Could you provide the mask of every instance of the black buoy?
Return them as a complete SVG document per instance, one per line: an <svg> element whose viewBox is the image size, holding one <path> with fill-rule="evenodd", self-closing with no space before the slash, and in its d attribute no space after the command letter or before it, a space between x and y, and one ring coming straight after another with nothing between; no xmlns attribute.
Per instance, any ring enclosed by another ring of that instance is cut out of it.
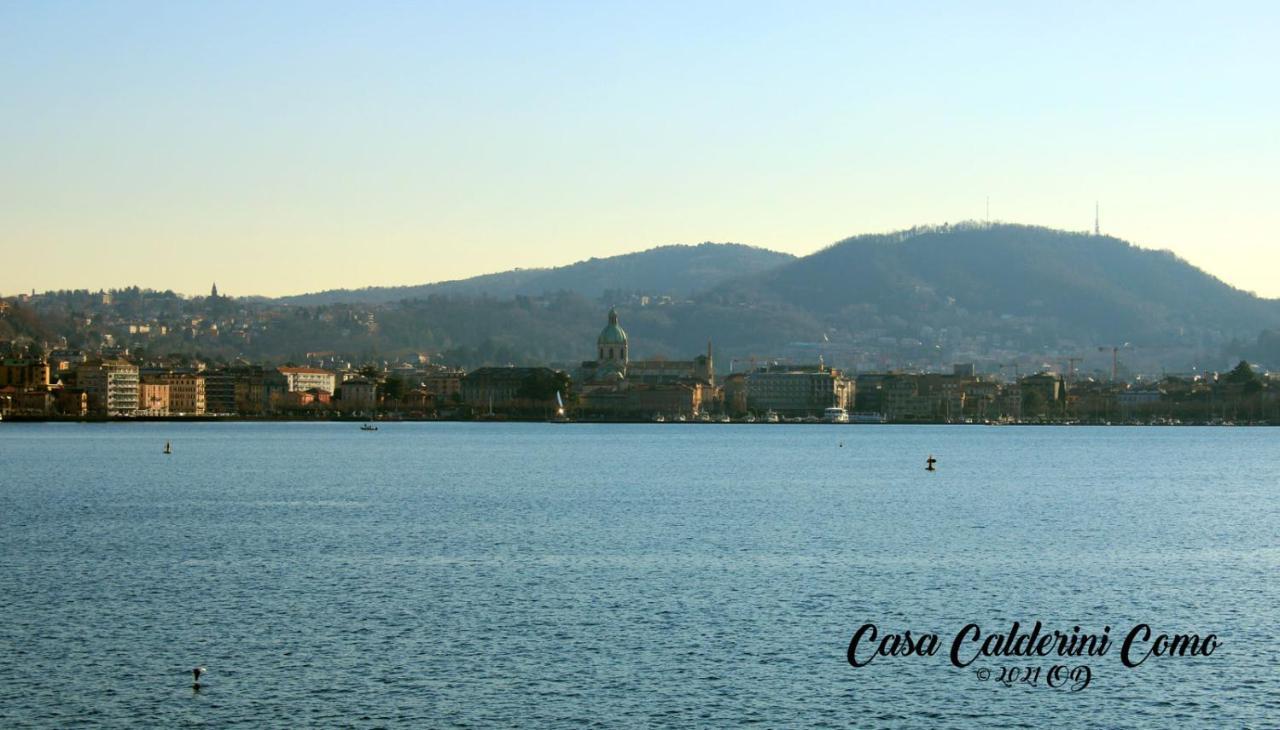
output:
<svg viewBox="0 0 1280 730"><path fill-rule="evenodd" d="M204 667L198 666L191 670L193 677L193 682L192 686L193 690L198 691L201 689L200 676L207 671Z"/></svg>
<svg viewBox="0 0 1280 730"><path fill-rule="evenodd" d="M926 471L936 471L935 466L934 466L937 460L931 455L926 459Z"/></svg>
<svg viewBox="0 0 1280 730"><path fill-rule="evenodd" d="M170 442L166 441L166 442L163 453L166 454L171 454L171 447Z"/></svg>

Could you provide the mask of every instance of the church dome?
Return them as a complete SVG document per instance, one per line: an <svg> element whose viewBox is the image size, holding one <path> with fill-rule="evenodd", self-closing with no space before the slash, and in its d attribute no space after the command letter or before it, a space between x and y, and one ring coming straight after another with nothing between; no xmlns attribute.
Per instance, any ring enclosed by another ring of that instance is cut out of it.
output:
<svg viewBox="0 0 1280 730"><path fill-rule="evenodd" d="M618 316L615 310L611 308L608 317L608 324L601 332L598 338L598 345L623 345L627 344L627 336L624 330L620 326L618 322Z"/></svg>

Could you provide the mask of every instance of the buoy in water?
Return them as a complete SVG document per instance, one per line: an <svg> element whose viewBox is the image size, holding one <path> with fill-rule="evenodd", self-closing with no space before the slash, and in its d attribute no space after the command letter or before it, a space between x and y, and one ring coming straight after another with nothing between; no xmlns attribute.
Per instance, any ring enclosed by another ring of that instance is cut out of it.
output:
<svg viewBox="0 0 1280 730"><path fill-rule="evenodd" d="M170 442L166 441L163 452L165 454L171 454L171 447Z"/></svg>
<svg viewBox="0 0 1280 730"><path fill-rule="evenodd" d="M931 455L926 459L926 471L936 471L935 466L934 466L937 460Z"/></svg>
<svg viewBox="0 0 1280 730"><path fill-rule="evenodd" d="M206 672L205 667L197 666L191 670L193 677L193 683L192 688L197 691L201 690L201 684L199 680L201 675Z"/></svg>

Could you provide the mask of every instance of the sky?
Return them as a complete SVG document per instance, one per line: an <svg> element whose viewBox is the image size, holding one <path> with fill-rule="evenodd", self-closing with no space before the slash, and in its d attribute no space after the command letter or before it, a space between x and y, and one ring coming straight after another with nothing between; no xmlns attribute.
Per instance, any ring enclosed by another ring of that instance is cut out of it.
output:
<svg viewBox="0 0 1280 730"><path fill-rule="evenodd" d="M804 255L851 235L965 220L992 220L1091 230L1098 201L1103 231L1146 248L1168 249L1239 288L1280 298L1280 3L901 2L581 2L86 2L0 1L0 293L135 285L181 292L276 295L334 288L424 283L513 268L558 265L673 243L738 242Z"/></svg>

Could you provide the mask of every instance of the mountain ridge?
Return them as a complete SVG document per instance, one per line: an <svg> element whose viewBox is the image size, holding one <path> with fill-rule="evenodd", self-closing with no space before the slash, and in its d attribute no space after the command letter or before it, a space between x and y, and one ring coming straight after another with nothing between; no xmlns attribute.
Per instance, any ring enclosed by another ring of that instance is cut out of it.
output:
<svg viewBox="0 0 1280 730"><path fill-rule="evenodd" d="M503 272L414 293L412 287L383 289L384 302L352 303L198 297L132 290L106 297L85 292L43 294L0 318L0 338L65 339L71 348L127 343L150 352L182 352L273 361L310 359L310 353L328 353L362 362L430 354L450 364L571 363L592 356L594 339L610 306L616 306L632 342L632 355L680 357L703 350L712 338L717 359L817 361L858 370L897 368L940 369L954 362L976 362L993 369L1021 361L1028 367L1084 359L1083 367L1110 368L1112 346L1126 350L1121 359L1140 367L1200 370L1233 365L1232 358L1253 352L1275 367L1275 337L1258 334L1280 332L1280 300L1261 298L1225 283L1167 251L1142 248L1114 237L1022 225L965 223L850 237L802 258L725 243L666 247L547 269ZM160 336L133 332L138 322L159 325Z"/></svg>
<svg viewBox="0 0 1280 730"><path fill-rule="evenodd" d="M971 319L977 312L1000 318L1034 318L1053 321L1072 336L1102 333L1109 339L1132 339L1154 330L1167 334L1176 329L1213 328L1238 334L1257 331L1280 322L1280 300L1265 299L1227 284L1168 251L1142 248L1118 238L1025 225L971 223L851 237L770 270L726 282L704 294L711 300L788 303L827 321L876 319L896 314L935 327L954 319ZM921 312L935 316L910 316Z"/></svg>
<svg viewBox="0 0 1280 730"><path fill-rule="evenodd" d="M610 257L594 257L559 266L501 271L464 278L414 285L331 290L272 298L267 301L304 305L346 303L375 304L440 295L487 296L498 298L517 296L535 296L558 291L571 291L592 298L600 297L606 289L641 290L654 294L684 297L729 278L762 270L793 259L793 255L737 243L704 242L697 244L670 244Z"/></svg>

